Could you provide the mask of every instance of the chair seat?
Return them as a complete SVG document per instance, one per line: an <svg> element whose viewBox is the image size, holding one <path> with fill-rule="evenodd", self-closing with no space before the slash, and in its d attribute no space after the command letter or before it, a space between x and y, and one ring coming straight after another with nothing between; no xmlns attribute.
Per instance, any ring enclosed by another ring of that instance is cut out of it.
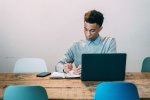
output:
<svg viewBox="0 0 150 100"><path fill-rule="evenodd" d="M143 61L142 65L142 69L141 72L150 72L150 57L146 57Z"/></svg>
<svg viewBox="0 0 150 100"><path fill-rule="evenodd" d="M119 82L104 82L100 84L99 84L96 89L95 100L139 100L139 97L137 89L135 85L131 83Z"/></svg>
<svg viewBox="0 0 150 100"><path fill-rule="evenodd" d="M16 73L34 73L47 72L47 68L46 64L44 60L40 58L22 58L18 60L17 59L14 70L13 72Z"/></svg>
<svg viewBox="0 0 150 100"><path fill-rule="evenodd" d="M4 94L4 100L48 100L48 96L46 91L45 88L44 88L40 86L8 86L5 91Z"/></svg>

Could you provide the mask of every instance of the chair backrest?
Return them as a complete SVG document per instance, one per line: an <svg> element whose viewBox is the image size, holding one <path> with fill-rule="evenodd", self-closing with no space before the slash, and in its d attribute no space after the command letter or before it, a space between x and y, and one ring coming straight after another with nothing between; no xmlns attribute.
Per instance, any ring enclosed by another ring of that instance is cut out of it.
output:
<svg viewBox="0 0 150 100"><path fill-rule="evenodd" d="M45 88L44 88L40 86L8 86L5 91L4 93L4 97L3 100L48 100L48 96L46 91Z"/></svg>
<svg viewBox="0 0 150 100"><path fill-rule="evenodd" d="M141 72L150 72L150 57L146 57L143 61L142 65L142 69Z"/></svg>
<svg viewBox="0 0 150 100"><path fill-rule="evenodd" d="M131 83L119 82L104 82L100 84L99 84L96 89L96 92L94 100L140 100L139 97L137 89L135 85Z"/></svg>
<svg viewBox="0 0 150 100"><path fill-rule="evenodd" d="M17 60L15 64L15 67L13 72L16 73L36 73L39 72L37 73L42 72L47 72L47 68L46 64L44 60L40 58L22 58L18 60Z"/></svg>

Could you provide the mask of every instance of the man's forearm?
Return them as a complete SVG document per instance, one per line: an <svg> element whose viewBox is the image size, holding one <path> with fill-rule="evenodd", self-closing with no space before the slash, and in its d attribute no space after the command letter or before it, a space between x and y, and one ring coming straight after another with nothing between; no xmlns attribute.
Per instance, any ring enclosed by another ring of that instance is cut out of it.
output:
<svg viewBox="0 0 150 100"><path fill-rule="evenodd" d="M63 72L63 68L64 68L62 63L58 63L55 67L55 71L59 72Z"/></svg>

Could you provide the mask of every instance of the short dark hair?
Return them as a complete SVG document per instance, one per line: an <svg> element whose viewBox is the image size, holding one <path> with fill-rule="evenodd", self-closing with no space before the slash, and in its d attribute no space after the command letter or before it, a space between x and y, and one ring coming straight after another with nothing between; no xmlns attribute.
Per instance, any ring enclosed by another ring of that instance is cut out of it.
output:
<svg viewBox="0 0 150 100"><path fill-rule="evenodd" d="M86 12L84 16L84 21L85 21L92 24L95 23L99 25L101 27L103 23L104 18L102 13L98 11L94 10L93 10Z"/></svg>

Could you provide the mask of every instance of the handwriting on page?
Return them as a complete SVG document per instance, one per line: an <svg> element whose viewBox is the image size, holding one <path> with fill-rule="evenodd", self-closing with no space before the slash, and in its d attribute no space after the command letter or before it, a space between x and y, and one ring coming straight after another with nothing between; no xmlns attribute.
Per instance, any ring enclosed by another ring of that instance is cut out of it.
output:
<svg viewBox="0 0 150 100"><path fill-rule="evenodd" d="M80 76L81 75L77 75L73 73L73 71L68 72L70 73L66 73L54 72L51 74L50 78L79 78Z"/></svg>

